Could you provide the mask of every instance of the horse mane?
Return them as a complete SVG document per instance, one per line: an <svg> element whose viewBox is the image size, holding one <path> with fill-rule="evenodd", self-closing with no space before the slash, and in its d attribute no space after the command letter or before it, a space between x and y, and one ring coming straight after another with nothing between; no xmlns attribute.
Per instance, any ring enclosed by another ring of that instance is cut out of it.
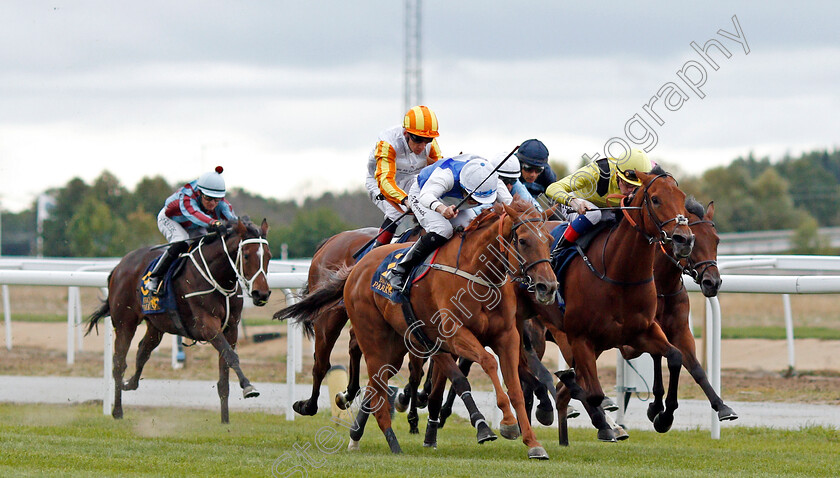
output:
<svg viewBox="0 0 840 478"><path fill-rule="evenodd" d="M248 234L258 238L261 237L261 231L259 227L251 221L250 217L246 215L239 217L239 219L245 227Z"/></svg>
<svg viewBox="0 0 840 478"><path fill-rule="evenodd" d="M689 213L694 215L700 218L703 218L705 214L705 210L702 205L694 196L687 196L685 201L685 205L686 209Z"/></svg>
<svg viewBox="0 0 840 478"><path fill-rule="evenodd" d="M476 216L464 230L466 232L475 230L486 224L489 224L491 220L501 216L504 211L503 206L497 202L492 207L484 209ZM517 212L525 212L533 208L532 203L516 194L509 206Z"/></svg>

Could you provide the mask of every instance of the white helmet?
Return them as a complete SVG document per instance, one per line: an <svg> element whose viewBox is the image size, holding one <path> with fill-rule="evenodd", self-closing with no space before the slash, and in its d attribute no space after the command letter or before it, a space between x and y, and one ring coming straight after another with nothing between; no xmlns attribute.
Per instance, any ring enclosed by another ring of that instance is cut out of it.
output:
<svg viewBox="0 0 840 478"><path fill-rule="evenodd" d="M197 181L197 187L204 195L215 198L224 198L225 194L225 182L221 175L224 169L220 166L217 166L214 171L203 174Z"/></svg>
<svg viewBox="0 0 840 478"><path fill-rule="evenodd" d="M491 162L478 156L470 155L470 159L463 167L460 174L460 181L461 185L464 189L473 199L482 204L488 204L494 202L496 198L496 189L498 182L498 177Z"/></svg>
<svg viewBox="0 0 840 478"><path fill-rule="evenodd" d="M498 176L518 179L521 175L521 168L519 160L515 155L510 155L506 161L505 159L508 155L508 153L502 152L495 156L492 160L494 167L498 166L504 160L502 165L497 171Z"/></svg>

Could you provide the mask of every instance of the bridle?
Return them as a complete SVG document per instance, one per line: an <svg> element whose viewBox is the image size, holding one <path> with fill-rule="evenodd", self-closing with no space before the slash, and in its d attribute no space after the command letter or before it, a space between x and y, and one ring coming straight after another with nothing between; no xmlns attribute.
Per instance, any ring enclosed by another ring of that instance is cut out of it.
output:
<svg viewBox="0 0 840 478"><path fill-rule="evenodd" d="M226 317L220 330L225 330L230 316L230 297L237 293L240 283L244 284L247 294L251 296L254 282L262 274L267 280L267 270L264 259L265 251L268 247L268 241L264 238L259 237L240 240L237 247L236 259L232 259L224 237L219 238L222 244L222 248L229 264L234 272L237 279L232 289L226 289L216 280L204 255L204 250L206 235L199 240L197 246L185 255L189 257L199 274L211 285L212 289L185 294L183 297L186 298L218 292L225 297L225 303ZM250 278L246 278L244 272L243 247L248 244L259 244L258 255L260 263L260 267ZM196 259L196 253L200 259L201 263Z"/></svg>
<svg viewBox="0 0 840 478"><path fill-rule="evenodd" d="M681 270L682 274L690 276L696 284L700 285L702 278L710 267L717 267L717 260L713 259L695 262L690 257L686 258L686 264L684 267L679 260L675 259L672 255L666 252L663 247L663 251L668 258L677 268ZM689 223L689 227L699 224L709 224L712 228L716 228L714 222L709 220L700 219Z"/></svg>
<svg viewBox="0 0 840 478"><path fill-rule="evenodd" d="M517 229L522 226L529 223L544 223L544 218L531 218L518 221L512 225L510 242L512 246L512 250L518 266L518 271L514 276L508 269L508 274L511 275L511 281L518 283L525 287L528 292L535 292L536 288L536 284L533 279L528 273L530 269L544 262L551 263L549 258L538 259L530 263L522 259L522 255L519 251L519 245ZM499 219L499 235L501 236L502 227L506 213L503 213ZM540 227L534 228L539 236L544 237ZM500 250L504 254L504 246L500 243Z"/></svg>
<svg viewBox="0 0 840 478"><path fill-rule="evenodd" d="M644 210L659 232L660 237L655 237L648 234L632 219L627 211L636 207L626 205L628 199L632 201L638 191L638 187L628 196L622 198L621 208L625 217L636 231L646 238L649 244L659 243L661 245L667 244L673 242L673 236L679 226L689 226L688 220L683 214L678 214L673 218L664 221L660 221L654 212L649 197L648 190L653 183L660 178L665 177L673 177L667 173L663 173L654 177L651 181L646 184L642 190L643 197L642 202L642 206L637 208ZM674 221L674 226L670 234L664 230L665 226Z"/></svg>

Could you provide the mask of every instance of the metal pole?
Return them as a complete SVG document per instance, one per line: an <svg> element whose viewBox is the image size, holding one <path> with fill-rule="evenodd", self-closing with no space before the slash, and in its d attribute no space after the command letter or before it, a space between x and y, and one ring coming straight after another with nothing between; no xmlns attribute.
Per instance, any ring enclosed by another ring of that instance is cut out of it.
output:
<svg viewBox="0 0 840 478"><path fill-rule="evenodd" d="M617 423L623 426L625 411L625 404L624 397L626 388L625 379L625 366L623 357L619 351L617 354L616 371L616 403L618 407L616 418Z"/></svg>
<svg viewBox="0 0 840 478"><path fill-rule="evenodd" d="M80 352L83 351L83 336L84 338L82 323L82 308L81 297L80 293L81 289L78 287L75 288L76 293L76 297L75 318L74 330L76 338L77 348Z"/></svg>
<svg viewBox="0 0 840 478"><path fill-rule="evenodd" d="M9 293L8 285L3 284L2 288L3 300L3 313L4 311L6 346L7 350L12 350L12 335L10 306Z"/></svg>
<svg viewBox="0 0 840 478"><path fill-rule="evenodd" d="M295 417L295 413L292 407L295 397L294 393L296 376L295 373L296 369L295 358L297 354L295 349L294 330L298 327L293 324L291 320L287 320L287 351L286 358L287 364L286 368L287 380L286 385L287 389L286 412L286 421L293 421ZM295 303L295 297L290 289L284 289L286 301L286 307Z"/></svg>
<svg viewBox="0 0 840 478"><path fill-rule="evenodd" d="M104 321L104 341L103 376L104 380L103 413L105 415L111 414L114 402L115 386L113 376L113 329L111 317L107 316Z"/></svg>
<svg viewBox="0 0 840 478"><path fill-rule="evenodd" d="M722 321L720 305L719 301L717 297L712 297L708 299L712 313L712 319L711 328L712 332L711 339L712 344L710 357L711 371L711 385L720 397L721 394L721 367L722 363L721 356L721 349ZM712 439L720 439L720 423L714 411L712 411L711 436Z"/></svg>
<svg viewBox="0 0 840 478"><path fill-rule="evenodd" d="M67 324L67 364L70 365L74 364L75 358L75 335L74 331L75 321L75 304L76 296L73 290L78 288L72 286L68 288Z"/></svg>
<svg viewBox="0 0 840 478"><path fill-rule="evenodd" d="M789 365L788 374L790 375L794 374L795 366L794 333L794 329L792 317L790 298L789 294L783 294L782 297L783 301L785 321L788 356L788 361Z"/></svg>

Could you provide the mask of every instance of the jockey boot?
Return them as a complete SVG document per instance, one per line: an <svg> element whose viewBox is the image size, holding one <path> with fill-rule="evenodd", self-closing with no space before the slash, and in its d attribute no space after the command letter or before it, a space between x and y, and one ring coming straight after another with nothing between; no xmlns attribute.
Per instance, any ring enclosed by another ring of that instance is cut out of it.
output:
<svg viewBox="0 0 840 478"><path fill-rule="evenodd" d="M414 243L411 248L407 251L396 265L387 272L386 278L393 289L403 291L406 286L407 278L412 269L421 262L427 256L447 241L447 238L436 233L427 233Z"/></svg>
<svg viewBox="0 0 840 478"><path fill-rule="evenodd" d="M387 218L386 218L380 228L379 233L375 242L372 248L375 248L390 243L397 228L397 223Z"/></svg>
<svg viewBox="0 0 840 478"><path fill-rule="evenodd" d="M174 259L178 257L187 244L184 243L172 243L164 251L159 260L154 267L149 273L148 281L145 284L145 288L150 291L157 291L159 287L161 279L167 272Z"/></svg>

